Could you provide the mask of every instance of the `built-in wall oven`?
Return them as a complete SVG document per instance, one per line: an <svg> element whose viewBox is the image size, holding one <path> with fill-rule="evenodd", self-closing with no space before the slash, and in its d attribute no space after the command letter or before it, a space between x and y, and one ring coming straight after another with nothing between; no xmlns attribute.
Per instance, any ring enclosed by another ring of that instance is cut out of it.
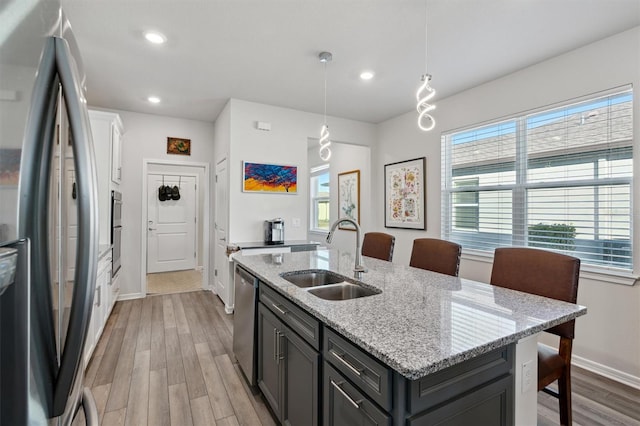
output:
<svg viewBox="0 0 640 426"><path fill-rule="evenodd" d="M112 277L114 277L121 268L121 243L122 221L122 194L117 191L112 191L111 228L112 259Z"/></svg>

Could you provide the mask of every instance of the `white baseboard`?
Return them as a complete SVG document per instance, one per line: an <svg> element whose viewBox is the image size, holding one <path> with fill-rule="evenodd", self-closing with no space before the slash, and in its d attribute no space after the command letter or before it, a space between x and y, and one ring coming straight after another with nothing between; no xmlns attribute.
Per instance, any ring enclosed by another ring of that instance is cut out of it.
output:
<svg viewBox="0 0 640 426"><path fill-rule="evenodd" d="M572 364L576 366L600 375L637 389L640 389L640 377L635 376L612 368L607 366L575 355L572 355Z"/></svg>
<svg viewBox="0 0 640 426"><path fill-rule="evenodd" d="M118 301L129 300L137 299L146 297L146 294L142 293L130 293L128 294L120 294L117 299Z"/></svg>
<svg viewBox="0 0 640 426"><path fill-rule="evenodd" d="M572 365L589 371L631 387L638 389L640 389L640 377L634 376L630 374L607 366L573 354L572 355ZM548 346L541 342L538 344L542 344Z"/></svg>

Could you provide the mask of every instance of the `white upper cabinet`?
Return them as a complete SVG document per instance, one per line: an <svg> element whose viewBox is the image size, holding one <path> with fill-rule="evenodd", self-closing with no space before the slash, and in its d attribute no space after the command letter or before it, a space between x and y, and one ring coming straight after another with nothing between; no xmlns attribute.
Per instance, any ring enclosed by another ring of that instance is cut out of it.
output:
<svg viewBox="0 0 640 426"><path fill-rule="evenodd" d="M111 179L114 183L119 184L121 183L122 173L122 139L123 127L119 116L117 116L111 124Z"/></svg>
<svg viewBox="0 0 640 426"><path fill-rule="evenodd" d="M98 178L98 195L100 244L110 244L111 194L111 188L120 183L121 173L121 143L123 131L122 122L118 114L103 111L89 110ZM105 161L108 157L111 161Z"/></svg>

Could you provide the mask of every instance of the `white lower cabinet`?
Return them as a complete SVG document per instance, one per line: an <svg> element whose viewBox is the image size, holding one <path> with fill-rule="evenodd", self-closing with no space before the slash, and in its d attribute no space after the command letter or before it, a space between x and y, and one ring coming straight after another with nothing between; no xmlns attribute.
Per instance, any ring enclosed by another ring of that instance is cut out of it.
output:
<svg viewBox="0 0 640 426"><path fill-rule="evenodd" d="M117 297L117 292L113 291L114 283L111 278L112 258L111 251L100 259L98 263L98 268L92 313L85 343L84 354L85 368L86 368L104 329L107 320L110 314Z"/></svg>

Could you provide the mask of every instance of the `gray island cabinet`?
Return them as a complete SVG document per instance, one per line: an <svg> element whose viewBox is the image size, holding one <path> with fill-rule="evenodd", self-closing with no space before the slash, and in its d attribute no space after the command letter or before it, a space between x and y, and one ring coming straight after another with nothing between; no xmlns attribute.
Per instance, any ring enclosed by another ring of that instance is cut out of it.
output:
<svg viewBox="0 0 640 426"><path fill-rule="evenodd" d="M295 271L329 270L349 278L353 277L354 257L349 253L336 250L284 254L275 261L271 255L238 256L233 259L258 278L256 359L258 385L279 422L289 425L459 425L476 424L491 425L536 424L536 388L519 377L524 363L535 368L536 353L535 337L540 331L585 314L587 308L471 281L447 276L365 257L365 263L369 270L358 279L362 285L379 290L379 294L347 300L325 300L286 280L280 275Z"/></svg>

